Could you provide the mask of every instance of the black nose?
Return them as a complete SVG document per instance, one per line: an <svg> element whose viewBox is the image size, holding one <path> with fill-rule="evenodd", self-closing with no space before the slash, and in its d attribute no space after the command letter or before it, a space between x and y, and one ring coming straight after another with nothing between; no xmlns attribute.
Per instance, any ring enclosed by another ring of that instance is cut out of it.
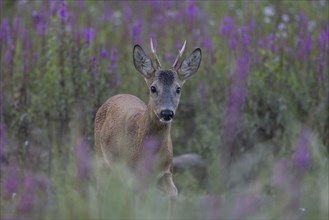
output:
<svg viewBox="0 0 329 220"><path fill-rule="evenodd" d="M164 119L166 121L167 121L171 120L174 116L174 112L170 110L162 110L160 113L160 117Z"/></svg>

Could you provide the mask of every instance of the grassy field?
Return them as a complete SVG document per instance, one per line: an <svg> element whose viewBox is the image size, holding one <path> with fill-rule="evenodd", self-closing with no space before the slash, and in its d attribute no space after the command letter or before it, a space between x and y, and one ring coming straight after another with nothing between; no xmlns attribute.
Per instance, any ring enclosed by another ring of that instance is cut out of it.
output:
<svg viewBox="0 0 329 220"><path fill-rule="evenodd" d="M251 1L89 1L85 0L69 1L1 1L0 52L0 168L1 174L0 219L36 218L41 219L115 219L129 218L150 219L167 217L167 197L159 192L152 181L143 184L143 189L136 190L135 179L127 173L125 167L118 165L110 175L99 174L94 156L93 124L96 111L107 98L118 93L132 93L147 103L148 90L142 77L134 68L132 57L133 46L138 43L149 53L149 39L153 37L162 66L170 67L183 43L187 39L186 56L199 46L202 50L202 62L198 73L183 86L180 104L172 127L172 135L175 157L189 152L199 154L206 162L209 174L205 184L200 186L189 172L175 173L174 180L179 190L179 196L171 218L222 219L327 219L329 215L329 162L329 2L324 0L314 1Z"/></svg>

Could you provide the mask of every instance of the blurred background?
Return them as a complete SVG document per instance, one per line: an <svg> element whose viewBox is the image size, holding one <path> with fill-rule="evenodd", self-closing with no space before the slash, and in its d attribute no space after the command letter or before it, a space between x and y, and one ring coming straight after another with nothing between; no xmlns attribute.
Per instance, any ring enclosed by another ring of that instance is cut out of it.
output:
<svg viewBox="0 0 329 220"><path fill-rule="evenodd" d="M220 1L110 1L53 1L1 0L0 53L1 76L0 93L0 159L1 179L0 212L1 218L140 218L165 217L163 196L151 188L143 197L135 197L132 188L111 177L104 179L104 198L100 201L94 186L96 171L94 167L93 125L96 111L110 96L120 93L133 94L147 102L148 90L143 79L133 66L132 51L134 45L139 44L149 53L149 38L155 42L159 59L164 67L170 67L183 43L187 39L186 56L199 46L203 51L203 59L198 73L187 82L182 90L181 102L172 129L172 135L175 157L193 152L197 162L191 162L191 171L175 173L174 180L179 190L179 197L173 218L261 218L328 219L329 95L329 4L327 0L309 1L272 1L268 0ZM196 175L200 160L205 174Z"/></svg>

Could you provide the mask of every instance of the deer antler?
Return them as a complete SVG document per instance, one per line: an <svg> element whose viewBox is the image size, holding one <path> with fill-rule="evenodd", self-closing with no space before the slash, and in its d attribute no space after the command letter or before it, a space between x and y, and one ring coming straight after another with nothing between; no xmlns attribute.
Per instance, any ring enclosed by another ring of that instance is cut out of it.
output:
<svg viewBox="0 0 329 220"><path fill-rule="evenodd" d="M156 53L156 49L154 47L152 38L150 38L150 40L151 50L156 62L158 68L161 68L161 64Z"/></svg>
<svg viewBox="0 0 329 220"><path fill-rule="evenodd" d="M177 64L179 59L181 58L185 49L186 41L187 40L185 40L183 45L180 51L179 52L178 56L177 56L173 65L173 67L176 67Z"/></svg>

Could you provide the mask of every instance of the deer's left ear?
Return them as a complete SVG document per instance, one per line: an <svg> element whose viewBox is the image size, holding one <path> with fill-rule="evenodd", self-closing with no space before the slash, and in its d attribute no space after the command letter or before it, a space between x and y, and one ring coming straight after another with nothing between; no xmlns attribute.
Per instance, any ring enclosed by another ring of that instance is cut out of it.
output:
<svg viewBox="0 0 329 220"><path fill-rule="evenodd" d="M199 68L201 61L202 55L201 50L200 48L196 48L191 54L191 55L186 58L182 63L178 70L179 77L183 80L185 80L191 76L196 73Z"/></svg>

